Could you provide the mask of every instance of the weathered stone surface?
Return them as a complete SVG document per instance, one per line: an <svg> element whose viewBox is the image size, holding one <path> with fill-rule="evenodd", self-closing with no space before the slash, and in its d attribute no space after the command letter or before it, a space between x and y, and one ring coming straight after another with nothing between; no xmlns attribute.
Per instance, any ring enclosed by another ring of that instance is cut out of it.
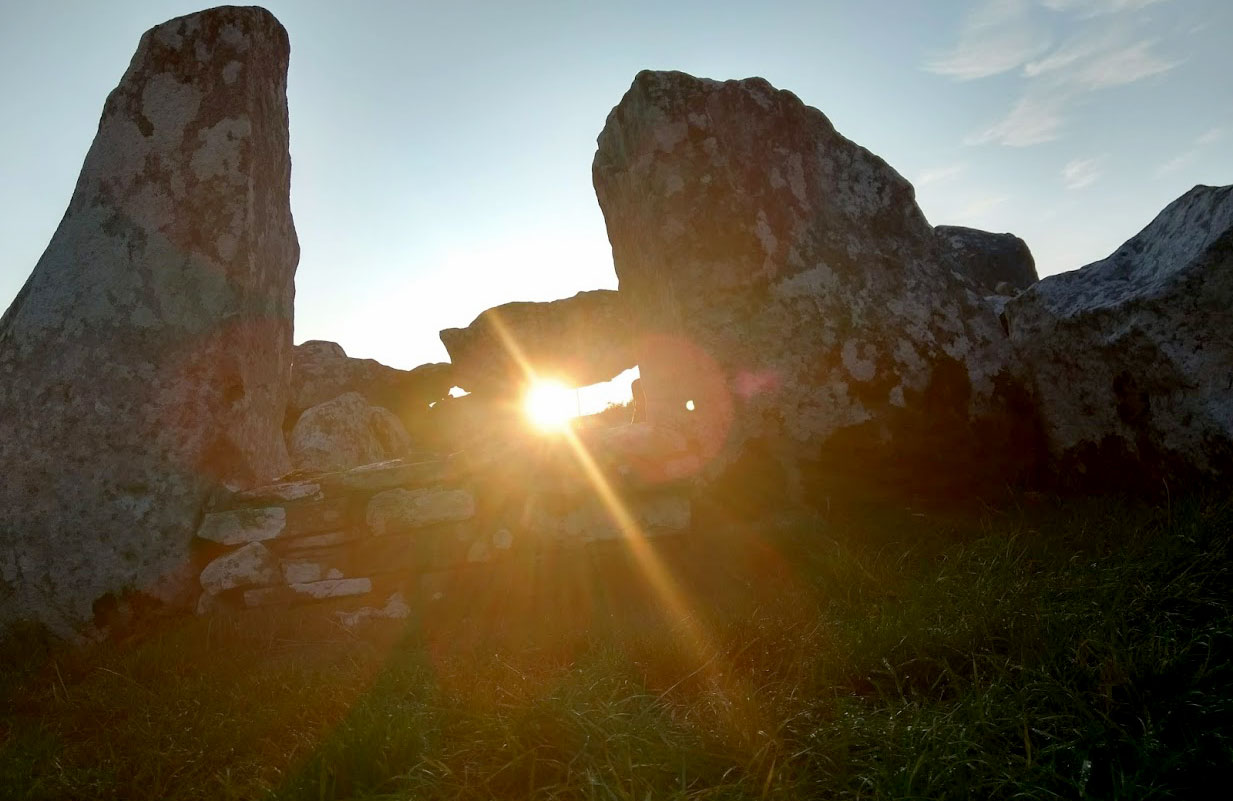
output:
<svg viewBox="0 0 1233 801"><path fill-rule="evenodd" d="M371 578L348 578L344 579L333 579L246 590L242 596L246 607L257 607L270 605L339 598L363 595L372 591L373 585Z"/></svg>
<svg viewBox="0 0 1233 801"><path fill-rule="evenodd" d="M225 545L236 545L259 542L272 539L282 534L287 526L287 514L284 507L245 508L208 513L204 518L196 535L202 539Z"/></svg>
<svg viewBox="0 0 1233 801"><path fill-rule="evenodd" d="M277 538L294 539L335 530L347 523L349 505L346 498L332 498L323 500L300 500L280 506L254 507L242 507L211 512L205 515L196 535L202 539L225 545L236 545L254 542L268 542Z"/></svg>
<svg viewBox="0 0 1233 801"><path fill-rule="evenodd" d="M371 359L349 358L340 344L313 339L294 348L291 375L291 394L288 406L288 422L292 423L306 410L349 392L358 392L372 405L392 411L409 429L417 418L426 412L430 404L446 396L452 386L451 365L447 363L425 364L408 371L389 367Z"/></svg>
<svg viewBox="0 0 1233 801"><path fill-rule="evenodd" d="M721 83L672 72L642 72L607 119L593 164L593 179L610 238L622 296L643 339L637 352L649 423L678 427L706 463L705 475L711 478L755 440L795 483L801 464L829 479L903 483L964 473L995 474L990 461L1016 450L1013 442L1030 439L1030 416L1018 413L1023 389L1008 372L1009 344L991 307L945 265L934 231L916 205L911 185L878 157L839 135L823 114L759 78Z"/></svg>
<svg viewBox="0 0 1233 801"><path fill-rule="evenodd" d="M171 20L146 32L121 82L108 98L69 206L41 259L0 323L0 500L0 621L33 617L68 635L90 620L94 601L126 588L188 603L192 584L179 578L203 503L217 485L252 486L286 472L288 464L281 433L291 347L293 281L299 250L290 211L286 76L289 48L286 32L272 15L259 8L223 7Z"/></svg>
<svg viewBox="0 0 1233 801"><path fill-rule="evenodd" d="M525 359L540 377L552 379L574 388L609 380L636 364L633 339L621 297L613 290L594 290L579 293L570 298L541 303L531 302L508 303L482 312L468 327L443 330L439 333L454 366L453 384L469 391L507 393L524 386L529 380L519 359Z"/></svg>
<svg viewBox="0 0 1233 801"><path fill-rule="evenodd" d="M1004 312L1017 355L1031 370L1051 451L1067 479L1083 483L1161 486L1162 479L1231 473L1233 465L1233 187L1197 186L1164 209L1147 227L1107 258L1078 270L1046 278L1007 304Z"/></svg>
<svg viewBox="0 0 1233 801"><path fill-rule="evenodd" d="M292 430L289 443L292 462L296 469L311 472L324 472L341 470L400 457L411 449L410 439L399 420L386 410L371 406L360 393L350 392L311 408L302 414Z"/></svg>
<svg viewBox="0 0 1233 801"><path fill-rule="evenodd" d="M203 589L209 594L216 595L230 589L274 584L279 578L278 564L268 549L261 542L253 542L243 547L220 556L208 564L200 573L200 582Z"/></svg>
<svg viewBox="0 0 1233 801"><path fill-rule="evenodd" d="M475 502L471 493L462 489L390 489L374 495L369 501L366 512L366 523L374 534L381 535L406 529L422 527L439 523L470 519L475 513Z"/></svg>
<svg viewBox="0 0 1233 801"><path fill-rule="evenodd" d="M1031 250L1022 239L1010 233L995 233L959 226L938 226L933 230L939 241L944 266L966 277L988 292L996 292L1000 284L1005 284L1014 290L1022 290L1039 280Z"/></svg>

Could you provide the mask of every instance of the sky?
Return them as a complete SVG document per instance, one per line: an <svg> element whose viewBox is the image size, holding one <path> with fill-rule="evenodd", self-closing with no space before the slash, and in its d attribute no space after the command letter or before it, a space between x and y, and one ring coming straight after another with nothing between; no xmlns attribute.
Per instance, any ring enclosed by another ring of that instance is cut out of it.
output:
<svg viewBox="0 0 1233 801"><path fill-rule="evenodd" d="M675 69L715 79L761 76L824 112L841 133L881 156L912 182L929 222L1013 232L1028 241L1042 276L1072 269L1107 256L1192 185L1233 183L1233 3L1228 0L922 0L779 2L413 2L273 0L266 5L288 29L292 46L288 82L293 209L302 252L296 279L295 338L339 341L349 354L404 368L447 358L436 332L469 323L483 309L512 300L547 300L617 284L604 224L591 183L590 166L604 120L640 69ZM176 0L0 0L0 154L0 306L6 306L30 273L64 213L107 94L119 82L143 30L203 6Z"/></svg>

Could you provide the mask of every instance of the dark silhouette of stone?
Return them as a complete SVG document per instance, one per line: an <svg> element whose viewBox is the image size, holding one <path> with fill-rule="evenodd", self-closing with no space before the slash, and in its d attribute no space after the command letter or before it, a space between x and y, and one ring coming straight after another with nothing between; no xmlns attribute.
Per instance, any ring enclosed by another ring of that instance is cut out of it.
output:
<svg viewBox="0 0 1233 801"><path fill-rule="evenodd" d="M1003 283L1013 290L1023 290L1038 280L1034 259L1027 245L1021 238L1009 233L1000 234L959 226L937 226L934 230L941 245L943 262L947 267L971 280L988 292L995 293Z"/></svg>
<svg viewBox="0 0 1233 801"><path fill-rule="evenodd" d="M470 392L510 394L527 384L526 365L542 378L550 378L573 388L606 381L635 365L634 339L621 298L613 290L595 290L579 293L570 298L541 303L512 302L484 311L466 328L445 329L439 333L454 366L454 384Z"/></svg>
<svg viewBox="0 0 1233 801"><path fill-rule="evenodd" d="M285 92L289 45L283 26L264 9L223 7L171 20L147 31L117 88L110 94L66 214L30 277L0 321L0 518L0 622L31 617L66 635L88 627L97 599L140 592L175 601L195 582L189 569L189 544L207 500L217 488L254 486L285 472L289 464L281 430L292 343L292 308L298 247L289 205L288 121Z"/></svg>

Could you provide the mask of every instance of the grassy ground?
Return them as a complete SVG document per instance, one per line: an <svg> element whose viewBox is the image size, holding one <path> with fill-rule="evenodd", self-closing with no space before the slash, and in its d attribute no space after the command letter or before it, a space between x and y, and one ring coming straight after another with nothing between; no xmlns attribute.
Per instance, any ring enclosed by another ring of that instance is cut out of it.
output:
<svg viewBox="0 0 1233 801"><path fill-rule="evenodd" d="M974 798L1206 798L1233 766L1233 503L1211 499L1159 507L1109 501L1036 504L958 516L883 507L753 526L707 526L690 539L659 545L654 553L591 550L468 576L437 601L416 602L413 618L346 632L317 610L167 622L141 636L76 652L49 650L31 635L8 642L0 694L0 797L30 799L473 799Z"/></svg>

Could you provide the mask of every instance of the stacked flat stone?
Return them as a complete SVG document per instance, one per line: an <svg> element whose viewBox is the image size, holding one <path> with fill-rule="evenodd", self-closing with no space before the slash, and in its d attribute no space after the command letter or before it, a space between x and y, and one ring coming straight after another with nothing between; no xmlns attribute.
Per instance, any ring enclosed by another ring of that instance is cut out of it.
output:
<svg viewBox="0 0 1233 801"><path fill-rule="evenodd" d="M494 561L510 555L686 531L691 521L690 501L679 482L649 483L622 463L604 480L617 487L624 512L611 512L577 466L563 457L510 471L514 453L424 461L394 460L284 482L237 493L216 503L204 517L197 533L200 546L213 557L199 574L203 592L197 607L201 614L223 606L247 608L345 598L378 604L421 576ZM508 492L510 486L534 488L523 492Z"/></svg>

